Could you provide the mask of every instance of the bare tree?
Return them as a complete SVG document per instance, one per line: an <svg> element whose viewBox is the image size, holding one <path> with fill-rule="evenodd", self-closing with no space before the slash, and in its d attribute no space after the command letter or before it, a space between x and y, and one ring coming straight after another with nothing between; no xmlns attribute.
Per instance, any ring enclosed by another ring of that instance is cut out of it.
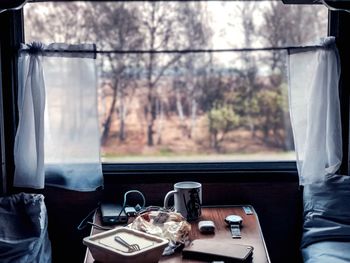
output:
<svg viewBox="0 0 350 263"><path fill-rule="evenodd" d="M26 19L25 28L25 37L27 42L38 41L42 42L46 44L54 42L75 43L73 44L80 43L92 42L92 35L89 29L84 26L86 20L82 19L88 9L88 5L85 3L72 3L68 6L64 3L43 3L39 5L34 4L32 5L29 4L24 10ZM67 126L65 124L66 118L60 118L60 124L63 129ZM75 119L75 125L78 125L81 121L78 115L72 115ZM79 101L74 105L69 105L69 107L78 107ZM62 115L69 115L69 111L65 111Z"/></svg>
<svg viewBox="0 0 350 263"><path fill-rule="evenodd" d="M178 79L173 87L175 91L176 105L177 110L183 132L189 138L191 138L196 125L198 107L199 87L197 84L199 78L200 72L204 72L209 63L206 54L200 53L186 53L177 63L177 68L181 69ZM206 6L201 2L189 3L188 2L181 5L180 12L181 20L185 26L184 30L181 34L183 41L187 47L204 49L210 45L211 35L212 31L208 28L206 14L205 10ZM186 125L186 120L184 114L184 101L188 107L187 114L190 115L190 123Z"/></svg>
<svg viewBox="0 0 350 263"><path fill-rule="evenodd" d="M124 3L92 3L88 14L84 14L87 22L87 27L92 28L95 36L95 41L101 43L100 47L104 49L129 50L138 49L142 43L142 35L139 29L138 13L138 9L133 6L128 6ZM103 129L101 139L102 144L106 144L108 140L112 124L118 112L119 128L118 136L120 141L124 141L126 137L125 129L126 123L126 117L128 113L128 109L137 85L137 80L133 78L136 74L136 67L139 56L128 54L119 54L111 52L104 56L101 56L100 60L105 60L103 64L105 66L100 66L105 77L112 80L110 87L112 90L112 100L107 111L106 117L103 123Z"/></svg>
<svg viewBox="0 0 350 263"><path fill-rule="evenodd" d="M203 30L201 22L195 14L194 7L187 3L172 3L146 2L142 9L142 31L145 37L144 48L152 50L162 50L170 48L175 49L185 49L193 46L192 40L196 41L203 36ZM158 143L161 142L161 136L162 120L164 105L161 94L162 92L162 85L158 85L165 72L181 58L182 54L180 53L168 55L164 54L160 56L152 52L144 56L144 64L147 71L147 96L144 111L147 122L147 145L150 146L154 145L154 127L156 119L159 117L157 133L158 137Z"/></svg>
<svg viewBox="0 0 350 263"><path fill-rule="evenodd" d="M326 35L327 23L327 19L322 19L327 17L327 9L322 6L306 6L302 5L290 6L286 6L279 2L270 2L268 7L264 11L262 16L263 20L259 28L261 35L262 42L267 46L273 47L296 46L316 41L321 37ZM274 111L275 119L271 121L271 119L264 124L271 127L274 134L273 138L279 140L279 144L284 146L285 150L289 150L293 149L293 140L286 99L286 88L287 88L285 75L286 51L272 51L266 56L265 63L270 64L270 79L271 87L275 90L273 95L270 91L259 98L270 98L263 103L270 108L264 107L266 115L266 110L270 111ZM284 131L283 141L277 133L279 129ZM273 106L271 100L272 96L276 99ZM270 103L266 103L269 99ZM279 103L279 107L275 106Z"/></svg>
<svg viewBox="0 0 350 263"><path fill-rule="evenodd" d="M306 44L313 41L316 41L326 33L327 23L327 19L323 19L327 12L326 8L319 6L308 6L302 5L288 6L284 5L280 2L270 2L268 7L264 9L263 16L263 20L259 28L263 42L266 46L279 47ZM278 51L273 51L270 60L272 70L280 70L283 66L285 59L285 54Z"/></svg>
<svg viewBox="0 0 350 263"><path fill-rule="evenodd" d="M171 41L176 42L175 24L176 20L173 3L168 3L169 7L158 2L145 2L142 7L141 18L141 30L145 37L143 46L145 49L154 50L164 49L168 48ZM147 146L154 146L154 127L157 117L163 113L158 111L163 110L161 98L157 89L157 85L166 70L175 62L179 59L180 55L170 56L160 56L151 52L143 57L143 62L147 72L147 90L146 101L144 106L144 110L147 126Z"/></svg>
<svg viewBox="0 0 350 263"><path fill-rule="evenodd" d="M27 38L31 40L39 40L45 42L55 42L78 43L90 42L97 43L99 48L104 49L137 49L142 44L142 35L139 30L138 17L138 10L134 7L125 8L125 3L104 3L46 3L39 6L33 5L27 10L26 31L28 33ZM122 142L125 138L125 120L132 95L137 85L135 79L129 77L135 73L135 69L131 69L128 65L135 64L140 59L135 56L110 53L104 56L99 56L97 60L99 64L99 74L102 79L111 79L110 83L103 86L108 88L104 92L112 98L103 123L101 140L104 145L108 139L113 121L117 112L119 119L119 138Z"/></svg>
<svg viewBox="0 0 350 263"><path fill-rule="evenodd" d="M256 135L256 109L255 105L256 103L254 95L259 88L257 81L258 68L256 59L254 55L250 53L246 52L242 52L241 57L242 64L242 68L240 72L241 84L239 88L239 95L242 101L241 102L243 106L241 114L244 116L246 125L248 125L250 131L253 137L257 136ZM257 34L257 29L254 22L254 13L257 9L257 5L253 2L249 2L244 5L245 6L237 10L241 19L241 27L243 35L244 43L244 47L253 47L255 39L254 38Z"/></svg>
<svg viewBox="0 0 350 263"><path fill-rule="evenodd" d="M25 33L26 33L25 37L27 42L36 41L40 41L46 43L58 42L59 43L77 43L88 42L92 40L90 29L84 26L85 23L84 16L88 8L87 4L77 2L75 3L70 3L68 7L66 3L42 3L39 5L32 4L24 9L26 13Z"/></svg>

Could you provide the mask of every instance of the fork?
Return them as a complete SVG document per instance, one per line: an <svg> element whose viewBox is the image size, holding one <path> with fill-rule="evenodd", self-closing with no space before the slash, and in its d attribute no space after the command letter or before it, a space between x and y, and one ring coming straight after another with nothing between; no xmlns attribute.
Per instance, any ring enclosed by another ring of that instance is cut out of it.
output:
<svg viewBox="0 0 350 263"><path fill-rule="evenodd" d="M127 248L128 248L128 252L132 252L139 251L141 250L139 245L137 244L130 244L123 239L119 236L115 236L114 239L117 242Z"/></svg>

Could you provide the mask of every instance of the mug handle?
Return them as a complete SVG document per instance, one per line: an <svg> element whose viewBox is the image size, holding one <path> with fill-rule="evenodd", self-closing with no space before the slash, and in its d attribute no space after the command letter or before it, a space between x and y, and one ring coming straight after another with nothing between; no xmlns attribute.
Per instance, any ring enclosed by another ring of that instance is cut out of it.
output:
<svg viewBox="0 0 350 263"><path fill-rule="evenodd" d="M166 195L164 199L164 208L166 209L168 208L168 204L169 200L170 199L172 195L176 194L178 192L175 190L171 190L173 191L169 191Z"/></svg>

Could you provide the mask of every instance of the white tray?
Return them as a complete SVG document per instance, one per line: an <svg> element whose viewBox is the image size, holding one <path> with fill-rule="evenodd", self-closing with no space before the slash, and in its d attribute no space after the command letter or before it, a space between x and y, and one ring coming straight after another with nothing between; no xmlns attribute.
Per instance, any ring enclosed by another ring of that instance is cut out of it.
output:
<svg viewBox="0 0 350 263"><path fill-rule="evenodd" d="M94 259L100 262L121 262L126 263L131 262L135 263L139 262L146 263L151 263L158 262L164 249L168 245L168 240L139 231L123 227L106 231L102 233L87 237L83 239L83 243L89 248ZM128 249L114 240L114 236L119 236L130 244L138 244L140 248L140 251L128 252Z"/></svg>

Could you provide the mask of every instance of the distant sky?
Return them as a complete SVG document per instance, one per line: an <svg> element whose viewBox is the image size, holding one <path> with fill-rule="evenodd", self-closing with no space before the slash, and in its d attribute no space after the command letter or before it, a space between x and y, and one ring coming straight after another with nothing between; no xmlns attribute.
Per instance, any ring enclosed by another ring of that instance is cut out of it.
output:
<svg viewBox="0 0 350 263"><path fill-rule="evenodd" d="M245 47L244 42L244 36L242 28L242 19L240 16L240 10L241 10L248 5L256 5L252 15L254 23L257 28L262 22L262 13L268 9L271 1L258 1L254 2L250 1L228 1L224 2L216 1L208 1L206 2L202 2L206 7L207 12L206 17L208 23L212 30L213 36L212 34L211 48L216 49L243 48ZM215 54L216 59L224 64L231 63L238 54L236 53L224 54ZM47 8L45 7L45 3L37 3L35 4L30 4L26 5L26 8L30 9L30 5L35 6L40 8L42 13L47 13ZM261 47L265 44L260 42L257 34L253 39L252 47ZM292 6L286 6L286 8L292 8ZM43 40L44 44L49 40ZM32 41L34 40L28 39L26 41ZM327 14L326 9L325 11L325 17ZM325 35L319 36L324 37ZM31 29L25 28L29 30Z"/></svg>
<svg viewBox="0 0 350 263"><path fill-rule="evenodd" d="M245 3L236 1L227 3L212 1L214 2L207 2L209 14L209 17L211 17L210 26L212 27L214 35L212 41L214 49L219 49L234 48L243 47L243 33L241 25L241 17L238 16L240 9L244 7ZM258 21L258 16L262 13L257 11L253 14L257 16L255 20ZM230 24L228 27L228 22Z"/></svg>

